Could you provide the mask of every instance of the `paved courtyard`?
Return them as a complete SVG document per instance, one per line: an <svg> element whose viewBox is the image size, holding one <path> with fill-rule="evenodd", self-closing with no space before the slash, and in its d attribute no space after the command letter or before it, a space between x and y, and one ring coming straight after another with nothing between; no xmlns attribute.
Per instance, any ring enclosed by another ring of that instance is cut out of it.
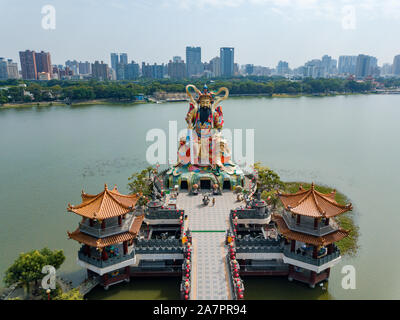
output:
<svg viewBox="0 0 400 320"><path fill-rule="evenodd" d="M224 246L225 232L229 227L228 222L230 209L237 208L239 204L232 192L226 192L221 196L215 196L216 201L213 207L211 200L208 206L202 205L202 195L195 196L191 196L186 193L180 193L177 200L177 208L184 209L189 218L187 222L189 229L193 231L192 235L193 239L193 257L192 290L191 299L202 300L206 299L215 300L224 300L231 299L227 271L227 267L225 262L226 250Z"/></svg>

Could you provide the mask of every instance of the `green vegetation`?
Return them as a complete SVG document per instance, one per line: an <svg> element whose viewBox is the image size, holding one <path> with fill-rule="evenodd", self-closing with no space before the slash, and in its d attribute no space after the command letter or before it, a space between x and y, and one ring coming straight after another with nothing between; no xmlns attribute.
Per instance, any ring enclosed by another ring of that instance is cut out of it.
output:
<svg viewBox="0 0 400 320"><path fill-rule="evenodd" d="M166 79L158 80L142 79L135 81L62 80L38 81L14 80L16 79L0 81L0 105L8 103L51 102L55 101L78 102L106 99L110 101L125 102L137 101L137 97L141 95L151 95L157 92L185 92L185 86L190 82L201 88L206 82L211 90L215 90L223 86L227 87L232 95L238 95L248 94L255 95L284 96L309 95L314 94L323 95L343 93L362 93L369 92L372 87L371 81L359 82L351 80L335 79L314 79L310 78L299 80L290 80L280 77L260 77L251 76L228 79L195 79L175 81ZM397 80L381 80L389 86L400 86Z"/></svg>
<svg viewBox="0 0 400 320"><path fill-rule="evenodd" d="M6 271L4 281L8 285L10 285L17 282L22 283L28 294L30 293L31 284L33 283L36 290L38 286L38 281L42 279L44 276L41 269L46 265L50 265L57 269L61 266L65 259L64 254L62 250L56 250L52 251L46 247L41 250L33 250L27 253L21 253L15 261Z"/></svg>
<svg viewBox="0 0 400 320"><path fill-rule="evenodd" d="M84 300L84 298L82 294L80 292L78 288L76 288L64 293L59 293L56 297L55 295L54 300Z"/></svg>
<svg viewBox="0 0 400 320"><path fill-rule="evenodd" d="M140 196L138 203L140 206L144 206L148 201L153 189L153 184L150 178L151 177L151 173L154 169L150 166L138 173L135 173L127 179L129 180L128 187L132 194L139 194Z"/></svg>

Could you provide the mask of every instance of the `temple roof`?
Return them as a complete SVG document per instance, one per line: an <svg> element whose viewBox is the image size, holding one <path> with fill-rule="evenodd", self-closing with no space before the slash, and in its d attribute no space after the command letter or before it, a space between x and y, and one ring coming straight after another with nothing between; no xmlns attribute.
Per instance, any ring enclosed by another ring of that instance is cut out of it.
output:
<svg viewBox="0 0 400 320"><path fill-rule="evenodd" d="M129 231L115 235L103 238L96 238L92 236L86 234L77 229L73 233L68 232L68 237L77 241L83 243L92 247L102 248L111 245L115 244L134 239L137 235L144 219L144 215L135 217L133 222Z"/></svg>
<svg viewBox="0 0 400 320"><path fill-rule="evenodd" d="M303 189L301 185L298 192L292 194L278 193L278 195L283 204L285 209L295 214L317 218L323 217L328 218L336 216L352 209L352 204L344 205L338 204L335 200L336 191L335 190L328 194L321 193L316 190L313 182L309 190Z"/></svg>
<svg viewBox="0 0 400 320"><path fill-rule="evenodd" d="M111 190L105 185L104 191L96 195L85 194L82 190L82 203L75 206L68 204L67 210L87 218L101 220L123 215L129 212L132 212L138 199L138 195L123 195L118 192L116 186Z"/></svg>
<svg viewBox="0 0 400 320"><path fill-rule="evenodd" d="M314 236L298 232L292 231L287 227L286 223L282 217L282 216L276 214L272 214L272 219L277 225L280 233L289 239L303 242L309 244L320 246L325 246L335 242L339 241L348 236L349 232L343 229L340 229L327 235L318 237L319 236Z"/></svg>

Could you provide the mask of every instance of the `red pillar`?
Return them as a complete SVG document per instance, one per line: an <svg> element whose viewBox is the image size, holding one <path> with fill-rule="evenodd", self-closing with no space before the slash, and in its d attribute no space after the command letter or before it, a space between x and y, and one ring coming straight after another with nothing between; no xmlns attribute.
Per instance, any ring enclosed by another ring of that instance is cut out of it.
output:
<svg viewBox="0 0 400 320"><path fill-rule="evenodd" d="M298 225L300 224L301 216L299 215L297 215L296 222L297 226Z"/></svg>
<svg viewBox="0 0 400 320"><path fill-rule="evenodd" d="M327 278L329 278L330 274L330 268L329 268L325 270L327 275Z"/></svg>
<svg viewBox="0 0 400 320"><path fill-rule="evenodd" d="M313 258L316 259L317 259L318 251L318 247L317 246L313 246Z"/></svg>
<svg viewBox="0 0 400 320"><path fill-rule="evenodd" d="M316 273L315 271L311 271L310 276L310 282L311 284L315 284L316 280Z"/></svg>
<svg viewBox="0 0 400 320"><path fill-rule="evenodd" d="M129 279L130 276L130 268L131 267L127 266L125 268L125 273Z"/></svg>
<svg viewBox="0 0 400 320"><path fill-rule="evenodd" d="M106 225L106 224L105 220L102 220L101 225L101 229L105 229Z"/></svg>
<svg viewBox="0 0 400 320"><path fill-rule="evenodd" d="M93 219L89 219L89 223L90 227L93 227L94 224Z"/></svg>
<svg viewBox="0 0 400 320"><path fill-rule="evenodd" d="M328 219L327 217L325 220L325 225L328 226L330 221L329 217Z"/></svg>
<svg viewBox="0 0 400 320"><path fill-rule="evenodd" d="M329 254L333 253L333 244L329 244L327 248L327 254Z"/></svg>
<svg viewBox="0 0 400 320"><path fill-rule="evenodd" d="M125 256L128 252L128 245L127 241L124 241L123 244L123 252Z"/></svg>
<svg viewBox="0 0 400 320"><path fill-rule="evenodd" d="M107 285L108 278L108 274L107 273L103 275L103 284L106 285Z"/></svg>
<svg viewBox="0 0 400 320"><path fill-rule="evenodd" d="M102 255L102 259L103 261L108 260L108 256L106 252L105 248L103 248Z"/></svg>
<svg viewBox="0 0 400 320"><path fill-rule="evenodd" d="M318 218L314 218L314 229L317 229L318 227Z"/></svg>
<svg viewBox="0 0 400 320"><path fill-rule="evenodd" d="M296 240L291 240L291 252L295 252L295 250Z"/></svg>
<svg viewBox="0 0 400 320"><path fill-rule="evenodd" d="M289 265L289 274L290 274L294 272L294 266L290 264Z"/></svg>
<svg viewBox="0 0 400 320"><path fill-rule="evenodd" d="M118 224L121 225L122 225L122 216L118 216Z"/></svg>

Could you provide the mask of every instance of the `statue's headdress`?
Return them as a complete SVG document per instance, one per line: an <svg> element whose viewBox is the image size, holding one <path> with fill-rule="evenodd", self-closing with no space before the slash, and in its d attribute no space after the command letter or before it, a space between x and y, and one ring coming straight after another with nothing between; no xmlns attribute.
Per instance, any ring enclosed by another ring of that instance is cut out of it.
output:
<svg viewBox="0 0 400 320"><path fill-rule="evenodd" d="M204 84L203 91L202 93L195 85L190 84L186 86L186 91L192 103L196 106L203 99L210 99L213 105L212 108L214 112L215 109L222 100L228 99L229 91L226 87L222 87L216 92L212 92L208 91L208 87ZM192 88L197 94L197 102L194 98L188 88ZM225 91L225 95L223 96L218 96L220 93ZM217 97L216 101L214 101L216 96L219 97Z"/></svg>

